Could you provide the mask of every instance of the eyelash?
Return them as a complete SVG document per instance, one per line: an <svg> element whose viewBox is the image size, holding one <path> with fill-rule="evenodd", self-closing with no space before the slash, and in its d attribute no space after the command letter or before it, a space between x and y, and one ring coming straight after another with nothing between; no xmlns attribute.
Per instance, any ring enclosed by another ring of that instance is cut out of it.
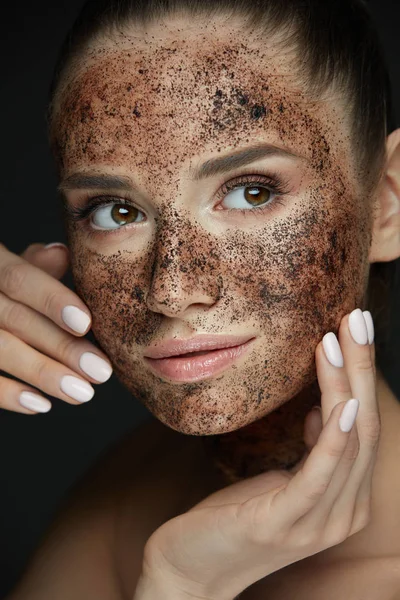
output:
<svg viewBox="0 0 400 600"><path fill-rule="evenodd" d="M230 209L223 209L226 211L233 211L247 217L249 213L259 212L264 213L275 209L278 205L285 206L282 196L288 193L288 182L276 173L272 173L270 176L250 175L240 176L224 184L217 193L218 200L223 199L227 194L240 187L257 187L257 185L264 187L276 196L264 206L247 209L234 208ZM122 205L128 205L139 210L129 199L122 196L118 198L110 196L101 196L91 197L88 192L84 199L85 205L81 207L73 207L69 205L65 205L65 211L68 219L74 222L79 222L87 220L94 211L101 206ZM120 231L127 226L120 226L122 227L106 230L86 228L89 236L96 235L111 235ZM135 224L134 222L128 225Z"/></svg>

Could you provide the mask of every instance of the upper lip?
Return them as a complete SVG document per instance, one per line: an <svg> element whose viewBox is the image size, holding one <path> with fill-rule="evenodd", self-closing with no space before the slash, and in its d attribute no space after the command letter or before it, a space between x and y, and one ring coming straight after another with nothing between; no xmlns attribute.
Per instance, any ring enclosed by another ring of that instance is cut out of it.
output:
<svg viewBox="0 0 400 600"><path fill-rule="evenodd" d="M208 350L212 350L231 347L240 345L255 337L255 336L244 335L240 336L236 335L216 335L202 334L189 339L172 339L166 340L158 344L147 347L144 352L144 356L150 358L157 359L180 355L192 352L198 352Z"/></svg>

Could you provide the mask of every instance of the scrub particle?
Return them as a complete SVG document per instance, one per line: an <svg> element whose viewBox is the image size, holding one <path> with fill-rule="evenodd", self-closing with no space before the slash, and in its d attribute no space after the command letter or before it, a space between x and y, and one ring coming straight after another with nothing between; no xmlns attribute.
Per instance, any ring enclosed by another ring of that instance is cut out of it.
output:
<svg viewBox="0 0 400 600"><path fill-rule="evenodd" d="M305 416L321 400L315 369L315 348L329 330L337 333L342 316L359 306L363 311L369 272L370 208L354 181L345 125L338 112L305 98L284 60L257 46L240 42L237 33L224 26L224 35L215 36L214 26L198 24L198 37L191 31L190 45L176 28L152 40L151 33L99 41L87 53L80 70L65 79L54 119L53 142L61 178L77 170L126 175L136 184L132 192L106 191L116 203L121 195L145 216L145 221L124 225L116 233L89 231L89 223L66 221L75 289L92 312L92 330L101 349L106 353L120 382L164 424L185 435L198 436L227 483L274 468L291 468L304 454L303 427ZM171 338L187 338L200 334L247 334L255 338L251 350L221 375L192 383L175 383L157 376L147 366L143 355L147 346ZM247 174L273 177L278 173L288 182L287 191L270 202L272 210L218 210L224 195L215 195L225 182ZM290 150L297 158L268 157L254 164L198 181L191 180L191 171L203 162L249 146L266 142ZM83 202L79 190L70 194L70 203Z"/></svg>

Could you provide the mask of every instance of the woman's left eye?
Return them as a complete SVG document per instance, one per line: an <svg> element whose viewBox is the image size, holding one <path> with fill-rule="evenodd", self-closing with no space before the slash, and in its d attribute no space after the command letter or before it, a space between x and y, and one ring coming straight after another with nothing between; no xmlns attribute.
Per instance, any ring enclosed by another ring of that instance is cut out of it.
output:
<svg viewBox="0 0 400 600"><path fill-rule="evenodd" d="M234 186L232 191L226 194L221 205L224 204L226 209L253 209L262 207L266 204L271 202L271 198L275 195L273 191L263 186L254 184L255 185L238 186Z"/></svg>

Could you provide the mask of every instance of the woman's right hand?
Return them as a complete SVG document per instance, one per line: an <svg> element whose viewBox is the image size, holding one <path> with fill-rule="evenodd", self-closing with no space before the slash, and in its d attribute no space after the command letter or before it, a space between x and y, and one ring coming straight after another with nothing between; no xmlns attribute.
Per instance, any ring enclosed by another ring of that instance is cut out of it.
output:
<svg viewBox="0 0 400 600"><path fill-rule="evenodd" d="M78 296L58 280L65 274L69 264L69 249L63 245L55 245L47 249L41 244L31 244L20 256L11 252L0 242L0 370L22 381L0 376L0 409L30 414L50 411L52 404L39 391L72 404L80 404L93 398L94 390L90 383L102 383L108 380L112 373L112 367L106 355L86 339L77 339L87 333L90 328L91 318L90 311Z"/></svg>

